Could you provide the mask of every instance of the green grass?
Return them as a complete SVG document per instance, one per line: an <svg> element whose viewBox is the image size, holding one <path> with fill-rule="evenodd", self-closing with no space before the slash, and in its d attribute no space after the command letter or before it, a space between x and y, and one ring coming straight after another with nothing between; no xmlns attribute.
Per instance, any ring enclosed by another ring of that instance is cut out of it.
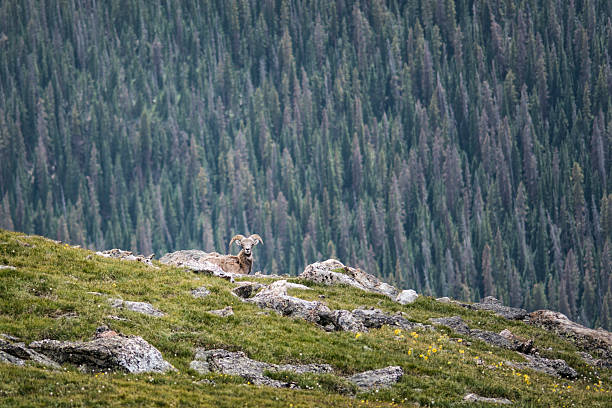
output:
<svg viewBox="0 0 612 408"><path fill-rule="evenodd" d="M462 397L469 392L490 397L503 397L515 401L514 406L606 406L610 398L610 370L599 370L599 376L576 356L576 348L570 343L538 328L500 318L489 312L479 312L421 297L413 304L402 306L381 295L367 293L348 286L325 286L297 279L290 280L308 285L314 290L290 290L290 294L309 300L323 301L332 309L352 309L362 306L379 308L388 312L404 311L413 321L425 323L432 317L459 315L473 328L499 331L506 328L519 335L533 339L543 355L564 359L581 374L577 381L562 380L527 370L513 370L500 363L509 360L520 361L520 356L473 339L455 340L460 336L446 329L400 332L388 327L360 334L341 332L328 333L313 324L283 317L241 301L229 292L233 285L226 281L162 265L157 271L138 263L99 257L89 251L55 243L46 239L0 230L0 264L16 266L18 270L0 269L0 332L19 337L27 343L45 338L74 341L91 339L97 327L104 324L121 333L141 336L160 350L164 357L179 370L165 375L86 374L68 365L60 372L37 367L16 367L0 363L0 406L213 406L217 407L250 406L391 406L397 404L408 406L463 406ZM249 385L242 378L215 374L202 375L189 368L196 347L221 348L244 351L251 358L272 363L328 363L336 369L336 375L302 375L278 373L272 377L297 383L302 389L274 389ZM357 372L389 366L401 365L406 373L399 383L390 389L359 394L343 377ZM149 302L167 314L158 318L110 307L107 297ZM230 305L234 308L234 316L223 318L206 313ZM205 285L212 293L205 299L192 298L190 290ZM108 316L117 316L128 320L114 320ZM214 380L215 386L202 380Z"/></svg>

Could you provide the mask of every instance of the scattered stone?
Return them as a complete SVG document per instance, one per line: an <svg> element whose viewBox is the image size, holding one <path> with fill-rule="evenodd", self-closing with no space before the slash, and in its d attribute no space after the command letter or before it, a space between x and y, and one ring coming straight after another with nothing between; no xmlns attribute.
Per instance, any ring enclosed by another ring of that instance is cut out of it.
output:
<svg viewBox="0 0 612 408"><path fill-rule="evenodd" d="M398 296L398 289L381 281L373 275L364 272L359 269L346 266L337 260L329 259L329 260L308 265L305 269L298 277L315 282L328 285L339 284L345 284L370 292L382 294L394 299Z"/></svg>
<svg viewBox="0 0 612 408"><path fill-rule="evenodd" d="M483 397L476 394L471 393L464 395L463 401L468 402L478 402L496 404L508 405L513 403L511 401L505 398L499 398Z"/></svg>
<svg viewBox="0 0 612 408"><path fill-rule="evenodd" d="M390 387L399 381L403 375L403 371L401 367L397 366L391 366L383 368L364 372L356 374L348 378L348 380L358 386L362 390L370 390Z"/></svg>
<svg viewBox="0 0 612 408"><path fill-rule="evenodd" d="M148 256L140 255L135 255L130 251L125 251L117 248L109 250L96 252L96 256L97 255L104 257L119 259L129 261L137 261L142 263L150 267L156 269L160 269L151 262L154 257L154 253Z"/></svg>
<svg viewBox="0 0 612 408"><path fill-rule="evenodd" d="M403 305L409 304L414 302L418 297L418 296L417 292L412 289L407 289L409 290L403 290L399 293L395 299L395 301Z"/></svg>
<svg viewBox="0 0 612 408"><path fill-rule="evenodd" d="M301 374L308 373L322 374L334 372L332 367L326 364L290 365L282 365L272 364L250 359L242 352L232 352L221 349L206 350L201 348L196 350L195 360L191 362L190 367L200 373L204 374L212 372L239 376L256 385L264 385L279 388L296 387L295 384L275 380L265 375L266 372L293 372Z"/></svg>
<svg viewBox="0 0 612 408"><path fill-rule="evenodd" d="M231 290L231 293L239 297L239 298L246 299L251 297L259 290L267 286L256 282L246 281L239 281L234 289Z"/></svg>
<svg viewBox="0 0 612 408"><path fill-rule="evenodd" d="M12 342L17 342L21 340L19 338L12 335L7 334L3 333L0 333L0 340L3 339Z"/></svg>
<svg viewBox="0 0 612 408"><path fill-rule="evenodd" d="M17 268L13 266L9 265L0 265L0 270L16 270Z"/></svg>
<svg viewBox="0 0 612 408"><path fill-rule="evenodd" d="M130 373L157 372L163 373L175 369L171 364L164 360L160 352L154 347L140 337L128 337L109 330L102 330L95 339L89 342L72 342L52 340L47 339L31 343L29 347L59 363L69 363L81 366L86 370L95 371L122 371Z"/></svg>
<svg viewBox="0 0 612 408"><path fill-rule="evenodd" d="M233 310L231 306L228 306L222 309L209 311L207 312L221 317L226 317L234 315L234 314Z"/></svg>
<svg viewBox="0 0 612 408"><path fill-rule="evenodd" d="M465 303L450 299L447 297L436 299L443 303L450 303L474 310L481 310L492 311L497 315L510 320L523 320L529 313L525 310L520 308L516 308L503 305L501 301L492 296L488 296L476 303Z"/></svg>
<svg viewBox="0 0 612 408"><path fill-rule="evenodd" d="M516 368L521 369L527 368L557 377L561 377L571 379L575 379L578 377L578 373L565 362L565 360L559 359L549 359L532 355L530 355L519 353L528 361L525 363L507 361L503 364Z"/></svg>
<svg viewBox="0 0 612 408"><path fill-rule="evenodd" d="M211 292L204 286L197 288L192 290L191 293L193 297L198 298L204 298L210 295Z"/></svg>
<svg viewBox="0 0 612 408"><path fill-rule="evenodd" d="M526 320L530 324L544 328L566 338L584 350L601 358L608 361L606 364L612 364L612 333L603 329L591 329L583 326L568 319L564 314L548 310L538 310L530 314Z"/></svg>
<svg viewBox="0 0 612 408"><path fill-rule="evenodd" d="M441 298L437 298L436 301L443 303L451 303L451 299L448 297L439 297Z"/></svg>
<svg viewBox="0 0 612 408"><path fill-rule="evenodd" d="M109 315L105 317L112 320L121 321L128 321L128 319L127 318L123 318L115 315Z"/></svg>
<svg viewBox="0 0 612 408"><path fill-rule="evenodd" d="M108 300L112 307L116 308L125 309L136 312L156 317L161 317L166 314L156 309L149 303L145 302L141 302L125 301L120 299L110 298Z"/></svg>
<svg viewBox="0 0 612 408"><path fill-rule="evenodd" d="M86 292L86 294L97 296L103 296L105 295L99 292Z"/></svg>
<svg viewBox="0 0 612 408"><path fill-rule="evenodd" d="M159 261L164 264L187 268L193 272L207 274L229 280L230 282L234 282L234 278L243 276L245 275L226 272L217 265L211 262L205 260L210 254L203 251L195 250L182 250L164 255Z"/></svg>

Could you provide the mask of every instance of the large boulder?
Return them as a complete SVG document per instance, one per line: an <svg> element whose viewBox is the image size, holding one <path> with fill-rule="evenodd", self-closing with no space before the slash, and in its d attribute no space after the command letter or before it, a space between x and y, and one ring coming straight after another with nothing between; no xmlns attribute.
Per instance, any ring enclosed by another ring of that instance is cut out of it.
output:
<svg viewBox="0 0 612 408"><path fill-rule="evenodd" d="M11 336L3 336L0 339L0 361L7 363L22 366L27 364L25 363L34 363L51 368L56 369L60 368L60 365L46 356L33 350L25 345L26 344Z"/></svg>
<svg viewBox="0 0 612 408"><path fill-rule="evenodd" d="M318 262L308 265L305 269L299 276L301 278L326 285L341 284L349 285L365 291L377 293L385 295L393 299L397 297L398 293L398 289L388 284L381 281L376 277L357 268L349 267L334 259L330 259L322 262Z"/></svg>
<svg viewBox="0 0 612 408"><path fill-rule="evenodd" d="M295 384L279 381L266 376L266 373L273 372L292 372L300 374L309 373L321 374L333 372L332 366L325 364L289 365L290 364L281 365L273 364L259 361L248 358L244 352L233 352L222 349L205 350L200 348L196 350L195 360L191 362L190 367L200 373L204 374L212 372L239 376L256 385L264 385L277 388L286 387L295 387Z"/></svg>
<svg viewBox="0 0 612 408"><path fill-rule="evenodd" d="M217 265L205 259L212 255L203 251L195 250L181 250L164 255L159 261L164 264L186 268L196 273L202 273L226 279L233 282L235 277L240 277L245 275L226 272Z"/></svg>
<svg viewBox="0 0 612 408"><path fill-rule="evenodd" d="M591 329L583 326L568 319L564 314L548 310L540 310L530 313L526 321L531 324L544 328L566 338L587 352L592 353L606 360L612 360L612 333L603 329Z"/></svg>
<svg viewBox="0 0 612 408"><path fill-rule="evenodd" d="M565 360L561 359L549 359L537 356L525 354L520 354L525 358L526 362L522 362L506 361L504 364L511 367L522 369L527 368L550 375L557 377L561 377L571 379L575 379L578 377L578 373L573 368L569 366Z"/></svg>
<svg viewBox="0 0 612 408"><path fill-rule="evenodd" d="M407 289L409 290L403 290L399 293L395 299L395 301L403 305L410 304L414 302L418 297L418 296L417 292L412 289Z"/></svg>
<svg viewBox="0 0 612 408"><path fill-rule="evenodd" d="M160 351L140 337L129 337L107 330L100 330L95 339L88 342L75 342L52 340L47 339L30 343L29 348L59 363L71 363L92 371L121 371L131 373L156 372L163 373L175 369L171 364L164 360Z"/></svg>
<svg viewBox="0 0 612 408"><path fill-rule="evenodd" d="M364 372L356 374L348 378L348 380L358 386L363 391L390 387L399 381L403 375L403 371L401 367L397 366L390 366L383 368Z"/></svg>

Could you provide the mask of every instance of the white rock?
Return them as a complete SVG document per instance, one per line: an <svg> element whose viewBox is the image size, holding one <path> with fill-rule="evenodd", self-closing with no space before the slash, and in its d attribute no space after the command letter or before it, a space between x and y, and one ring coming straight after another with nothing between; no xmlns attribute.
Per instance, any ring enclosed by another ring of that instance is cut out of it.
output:
<svg viewBox="0 0 612 408"><path fill-rule="evenodd" d="M395 300L397 302L403 305L409 304L414 302L418 297L418 296L417 292L412 289L407 289L409 290L402 290L398 295Z"/></svg>

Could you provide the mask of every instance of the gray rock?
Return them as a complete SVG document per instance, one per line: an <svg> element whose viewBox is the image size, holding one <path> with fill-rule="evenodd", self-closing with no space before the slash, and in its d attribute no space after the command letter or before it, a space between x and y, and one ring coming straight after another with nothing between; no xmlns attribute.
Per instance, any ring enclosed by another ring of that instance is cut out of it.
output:
<svg viewBox="0 0 612 408"><path fill-rule="evenodd" d="M582 349L603 359L608 361L607 364L611 364L612 358L612 333L603 329L591 329L569 320L566 316L561 313L548 310L538 310L530 314L525 320L530 324L538 326L564 337Z"/></svg>
<svg viewBox="0 0 612 408"><path fill-rule="evenodd" d="M460 334L469 335L470 330L466 323L458 316L454 316L452 317L432 318L428 320L437 325L442 325L450 328L456 332Z"/></svg>
<svg viewBox="0 0 612 408"><path fill-rule="evenodd" d="M125 309L136 312L156 317L161 317L166 314L155 308L149 303L145 302L141 302L125 301L120 299L110 298L108 300L112 307L116 308Z"/></svg>
<svg viewBox="0 0 612 408"><path fill-rule="evenodd" d="M0 265L0 270L16 270L17 268L13 266L9 265Z"/></svg>
<svg viewBox="0 0 612 408"><path fill-rule="evenodd" d="M278 365L250 359L242 352L232 352L221 349L208 350L202 349L197 349L194 361L191 362L190 367L195 370L204 374L212 372L239 376L256 385L264 385L278 388L296 386L293 384L276 380L266 376L264 372L279 372L288 371L301 374L308 373L320 374L333 372L332 367L326 364L290 365Z"/></svg>
<svg viewBox="0 0 612 408"><path fill-rule="evenodd" d="M20 342L14 342L0 339L0 351L12 357L15 362L13 364L21 365L19 361L26 361L36 363L50 368L57 369L61 367L54 361L53 361L46 356L35 351L30 348L26 347L24 343Z"/></svg>
<svg viewBox="0 0 612 408"><path fill-rule="evenodd" d="M461 304L462 306L478 310L484 310L493 311L497 315L505 318L511 320L521 320L525 318L529 313L524 309L511 307L503 305L499 300L491 296L488 296L481 300L481 302L470 304Z"/></svg>
<svg viewBox="0 0 612 408"><path fill-rule="evenodd" d="M362 390L370 390L390 387L399 381L403 375L403 371L401 367L397 366L391 366L383 368L364 372L356 374L348 378L348 380L358 386Z"/></svg>
<svg viewBox="0 0 612 408"><path fill-rule="evenodd" d="M228 306L222 309L209 311L207 312L221 317L226 317L234 315L233 308L230 306Z"/></svg>
<svg viewBox="0 0 612 408"><path fill-rule="evenodd" d="M362 320L358 319L353 313L347 310L335 310L333 313L333 322L330 326L326 327L326 330L331 331L335 330L344 331L350 331L355 333L360 332L366 332L367 329Z"/></svg>
<svg viewBox="0 0 612 408"><path fill-rule="evenodd" d="M237 286L231 290L232 293L240 298L244 299L249 298L255 294L259 290L266 287L266 285L261 284L257 282L244 281L236 282Z"/></svg>
<svg viewBox="0 0 612 408"><path fill-rule="evenodd" d="M446 326L458 333L479 339L491 345L511 350L527 353L535 351L532 340L526 340L512 334L509 330L505 330L498 334L494 332L477 329L470 329L464 321L458 316L451 317L433 318L429 320L434 324Z"/></svg>
<svg viewBox="0 0 612 408"><path fill-rule="evenodd" d="M512 401L509 400L505 398L499 398L483 397L476 394L471 393L464 395L463 401L468 402L478 402L494 404L498 404L507 405L512 404Z"/></svg>
<svg viewBox="0 0 612 408"><path fill-rule="evenodd" d="M211 292L204 286L197 288L192 290L191 293L193 297L198 298L204 298L210 295Z"/></svg>
<svg viewBox="0 0 612 408"><path fill-rule="evenodd" d="M437 298L436 301L443 303L451 303L451 299L448 297L439 297L441 298Z"/></svg>
<svg viewBox="0 0 612 408"><path fill-rule="evenodd" d="M298 277L315 282L328 285L339 284L345 284L370 292L382 294L394 299L398 296L398 289L381 281L373 275L364 272L359 269L346 266L337 260L330 259L323 262L319 262L308 265Z"/></svg>
<svg viewBox="0 0 612 408"><path fill-rule="evenodd" d="M119 249L110 249L112 250L100 251L96 252L96 256L97 255L104 257L112 258L129 261L135 261L140 262L150 267L155 269L159 269L159 267L155 266L152 261L154 254L148 256L140 255L135 255L130 251L126 251Z"/></svg>
<svg viewBox="0 0 612 408"><path fill-rule="evenodd" d="M204 259L212 255L203 251L195 250L182 250L164 255L159 261L164 264L187 268L188 269L196 273L202 273L226 279L233 282L235 277L240 277L245 275L226 272L217 265Z"/></svg>
<svg viewBox="0 0 612 408"><path fill-rule="evenodd" d="M414 302L418 297L418 296L417 292L412 289L407 289L409 290L403 290L399 293L395 299L395 301L403 305L409 304Z"/></svg>
<svg viewBox="0 0 612 408"><path fill-rule="evenodd" d="M7 353L1 350L0 351L0 363L12 364L13 365L22 366L26 365L24 360Z"/></svg>
<svg viewBox="0 0 612 408"><path fill-rule="evenodd" d="M591 354L584 352L578 352L578 355L589 365L593 367L608 368L612 368L612 360L608 359L600 359L594 358Z"/></svg>
<svg viewBox="0 0 612 408"><path fill-rule="evenodd" d="M140 337L127 337L111 331L105 331L92 341L88 342L72 342L52 340L42 340L31 343L29 347L55 361L62 363L69 363L81 366L87 370L98 371L121 371L131 373L156 372L163 373L175 369L171 364L164 360L160 352L154 347Z"/></svg>
<svg viewBox="0 0 612 408"><path fill-rule="evenodd" d="M504 364L511 367L522 369L527 368L553 376L571 379L576 379L579 374L562 359L549 359L532 355L520 354L526 359L526 363L507 361Z"/></svg>

